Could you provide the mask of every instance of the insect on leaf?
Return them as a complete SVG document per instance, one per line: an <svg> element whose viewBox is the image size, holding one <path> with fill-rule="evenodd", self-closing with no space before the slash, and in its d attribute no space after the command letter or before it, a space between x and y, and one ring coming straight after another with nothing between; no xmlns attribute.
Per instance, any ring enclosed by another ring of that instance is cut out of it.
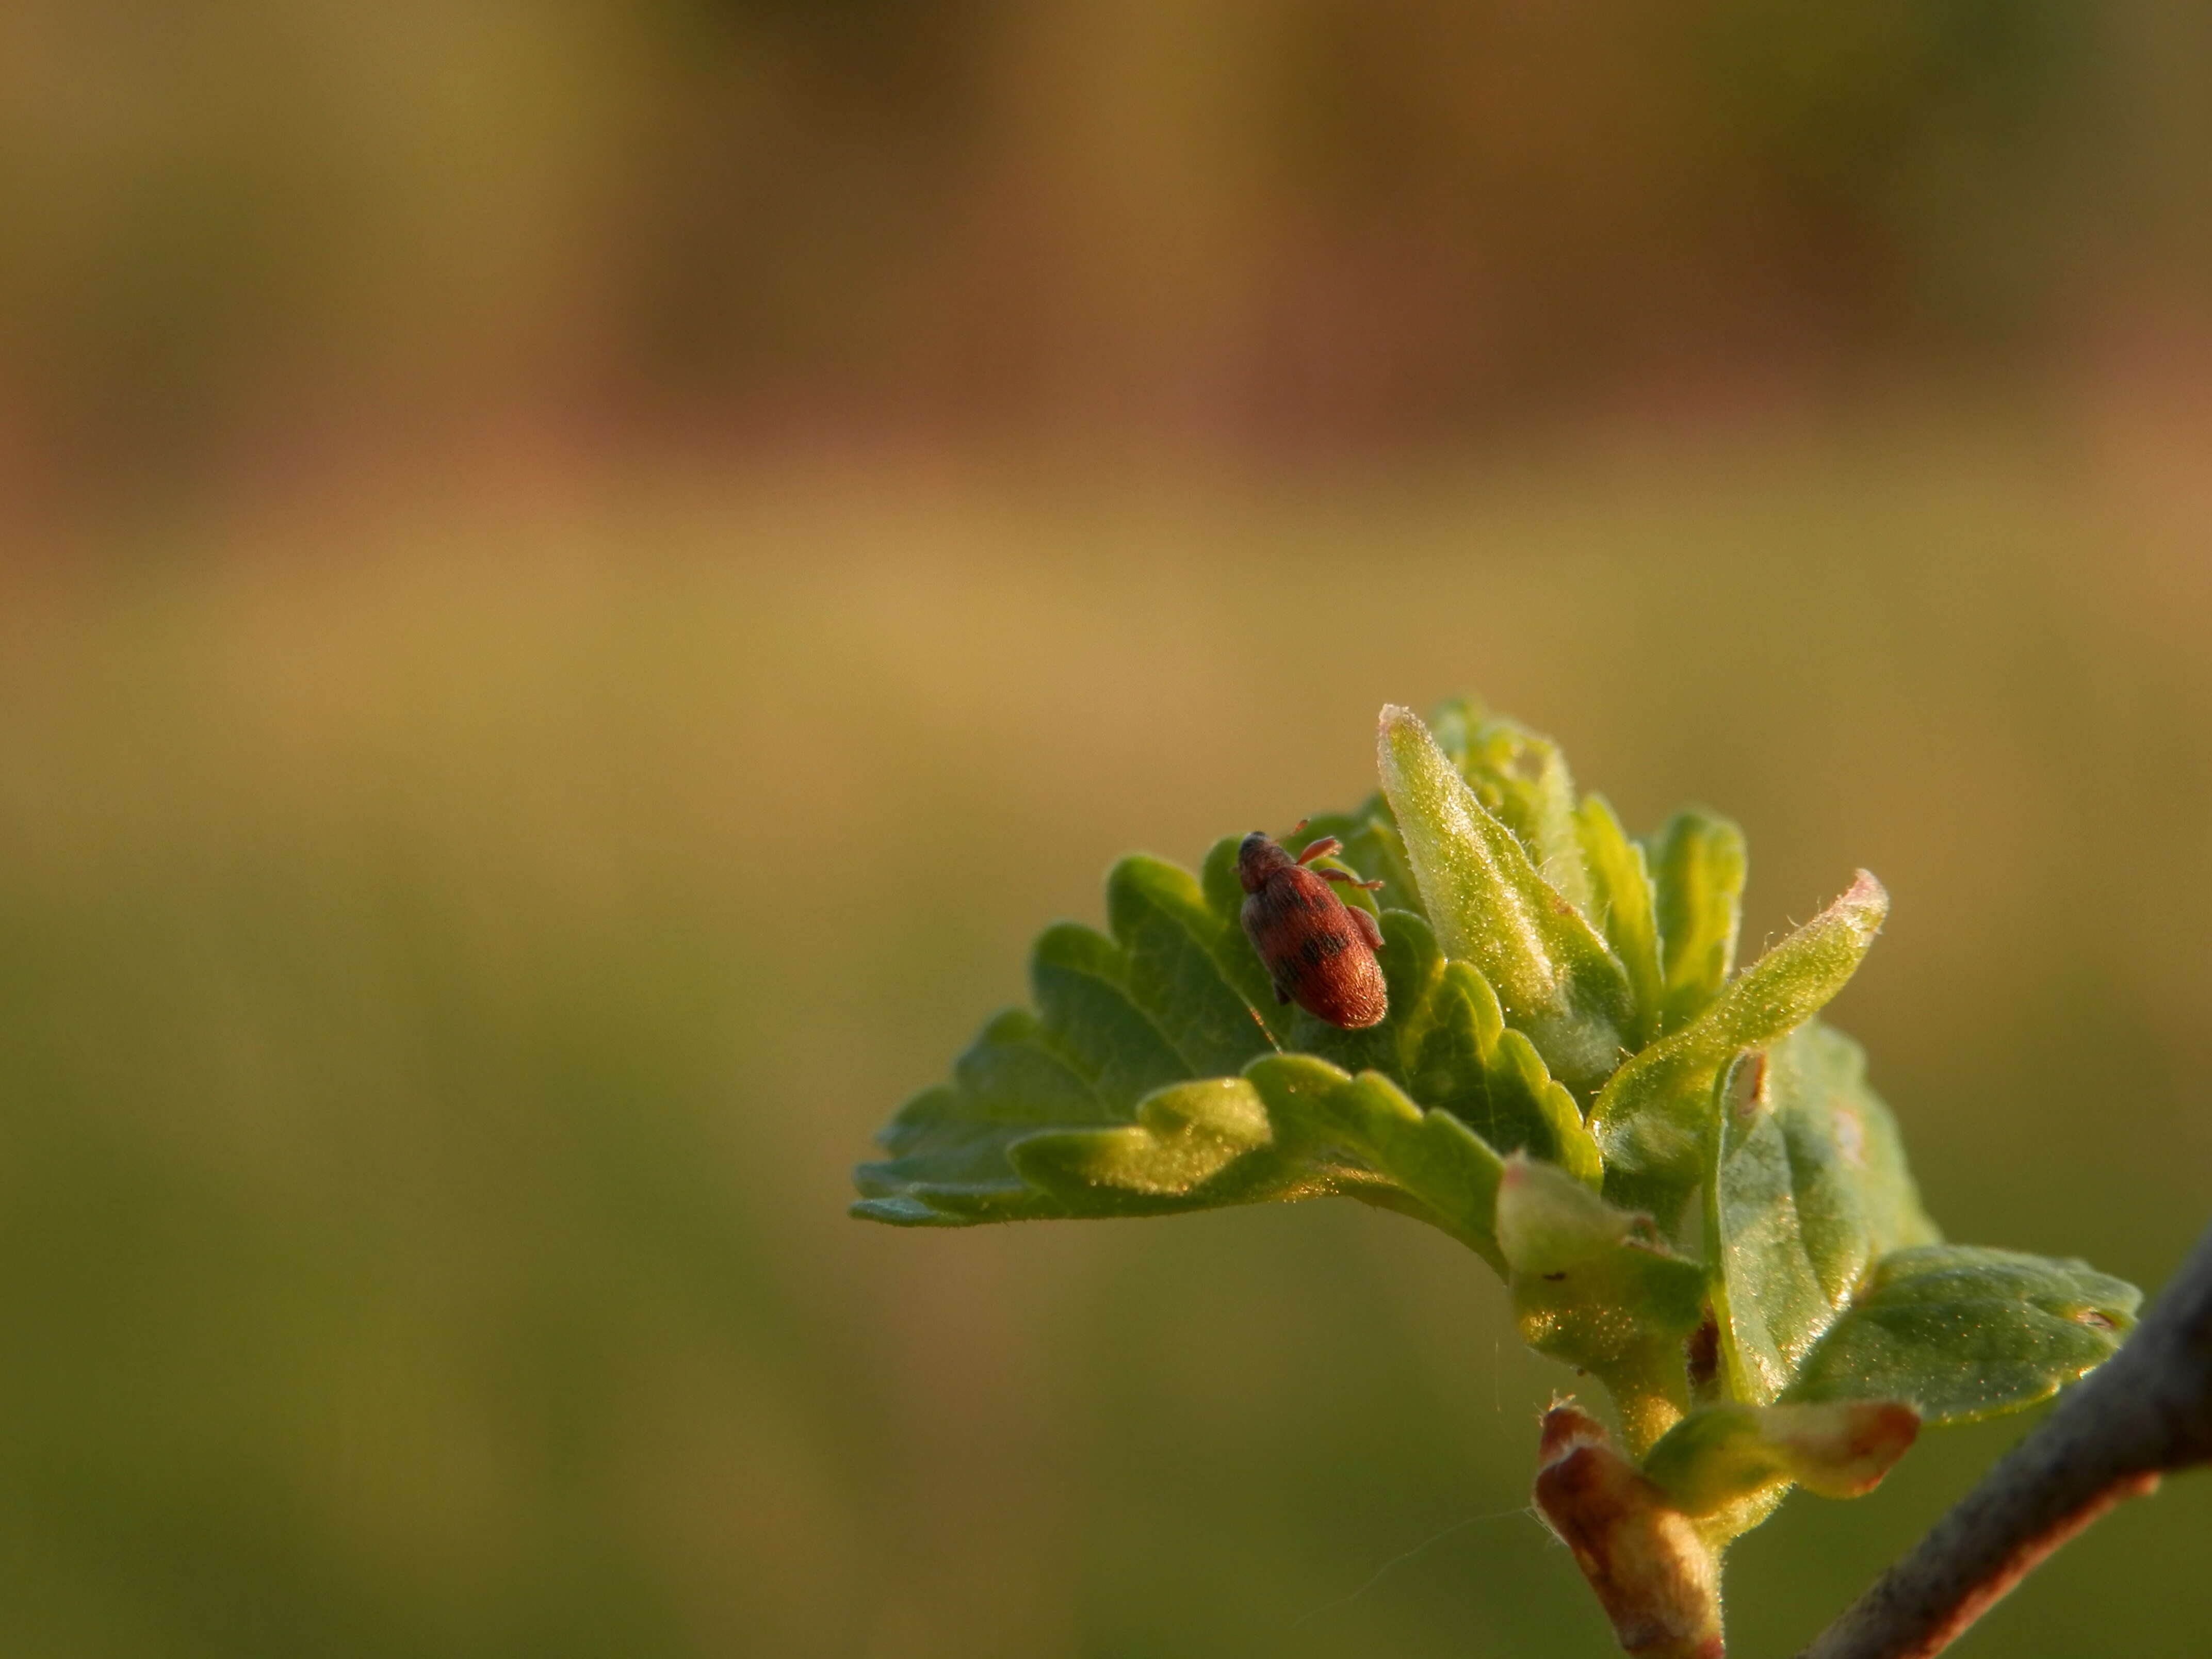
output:
<svg viewBox="0 0 2212 1659"><path fill-rule="evenodd" d="M1109 935L1071 923L1047 929L1032 952L1031 979L1037 1010L997 1016L956 1064L953 1079L909 1101L879 1138L889 1157L858 1169L856 1215L902 1225L958 1224L1026 1218L1121 1216L1340 1193L1419 1214L1488 1254L1498 1157L1468 1124L1480 1118L1596 1180L1595 1153L1572 1103L1522 1041L1503 1030L1494 1002L1446 963L1421 917L1387 912L1383 967L1392 983L1392 1016L1376 1027L1349 1032L1273 1002L1267 974L1236 923L1235 837L1209 852L1203 882L1153 858L1124 859L1108 878ZM1415 1075L1466 1115L1426 1113L1399 1085Z"/></svg>
<svg viewBox="0 0 2212 1659"><path fill-rule="evenodd" d="M1390 987L1390 1014L1380 1025L1346 1031L1301 1012L1285 1033L1285 1048L1321 1056L1350 1071L1373 1070L1392 1078L1419 1104L1449 1110L1501 1152L1522 1151L1568 1169L1577 1179L1595 1186L1602 1164L1571 1095L1553 1078L1527 1037L1506 1026L1497 995L1471 964L1446 961L1425 920L1407 913L1389 910L1383 915L1384 946L1378 956Z"/></svg>
<svg viewBox="0 0 2212 1659"><path fill-rule="evenodd" d="M1343 896L1347 903L1365 901L1377 911L1394 908L1425 915L1421 896L1386 799L1378 791L1353 812L1319 814L1310 818L1300 834L1306 841L1335 836L1343 844L1343 851L1333 862L1365 879L1380 879L1384 885L1370 896L1347 890ZM1283 838L1286 846L1299 838L1286 832ZM1229 865L1229 874L1234 878L1233 855Z"/></svg>
<svg viewBox="0 0 2212 1659"><path fill-rule="evenodd" d="M1252 1000L1250 980L1266 978L1233 923L1221 916L1187 872L1141 855L1120 861L1107 881L1111 938L1071 923L1048 928L1034 948L1030 975L1038 1013L1013 1011L994 1018L956 1063L952 1080L909 1101L878 1138L889 1157L854 1172L864 1199L854 1212L866 1218L908 1224L951 1224L1065 1213L1021 1176L1006 1154L1014 1141L1047 1128L1130 1122L1143 1096L1176 1082L1231 1074L1275 1046Z"/></svg>
<svg viewBox="0 0 2212 1659"><path fill-rule="evenodd" d="M1196 877L1152 857L1125 858L1109 875L1105 931L1065 922L1042 932L1030 963L1034 1007L994 1017L941 1084L910 1099L878 1138L885 1156L855 1170L857 1216L913 1227L1047 1218L1138 1217L1274 1200L1345 1196L1428 1222L1478 1253L1506 1279L1521 1337L1602 1383L1618 1414L1621 1443L1569 1400L1546 1414L1534 1499L1603 1601L1625 1648L1650 1659L1708 1659L1720 1651L1719 1556L1796 1485L1840 1498L1871 1488L1928 1424L1977 1419L2039 1401L2109 1357L2133 1325L2138 1292L2080 1262L1945 1244L1921 1206L1891 1114L1868 1085L1861 1050L1814 1018L1850 979L1887 915L1887 896L1869 874L1742 971L1734 966L1747 861L1741 831L1709 812L1680 812L1654 837L1632 841L1602 797L1581 799L1556 744L1464 699L1440 708L1433 731L1404 708L1383 708L1376 744L1382 791L1351 812L1313 817L1305 835L1340 843L1299 867L1297 835L1217 842Z"/></svg>

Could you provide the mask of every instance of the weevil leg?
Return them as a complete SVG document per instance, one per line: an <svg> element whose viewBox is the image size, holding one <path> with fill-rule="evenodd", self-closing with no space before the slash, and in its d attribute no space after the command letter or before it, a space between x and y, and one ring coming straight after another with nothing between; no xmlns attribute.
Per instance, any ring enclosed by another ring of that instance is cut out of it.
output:
<svg viewBox="0 0 2212 1659"><path fill-rule="evenodd" d="M1247 1012L1262 1038L1273 1050L1281 1052L1279 1045L1267 1026L1259 1010L1247 1003Z"/></svg>
<svg viewBox="0 0 2212 1659"><path fill-rule="evenodd" d="M1384 942L1379 924L1374 916L1365 909L1346 905L1346 909L1358 930L1361 933L1370 950L1380 951Z"/></svg>
<svg viewBox="0 0 2212 1659"><path fill-rule="evenodd" d="M1341 870L1322 870L1316 872L1325 879L1354 886L1367 890L1378 890L1385 884L1382 879L1360 880L1353 873Z"/></svg>
<svg viewBox="0 0 2212 1659"><path fill-rule="evenodd" d="M1272 985L1279 1005L1288 1005L1291 1000L1289 991L1278 981Z"/></svg>
<svg viewBox="0 0 2212 1659"><path fill-rule="evenodd" d="M1310 864L1316 858L1340 852L1343 845L1338 837L1329 836L1311 842L1297 855L1297 863L1302 866Z"/></svg>

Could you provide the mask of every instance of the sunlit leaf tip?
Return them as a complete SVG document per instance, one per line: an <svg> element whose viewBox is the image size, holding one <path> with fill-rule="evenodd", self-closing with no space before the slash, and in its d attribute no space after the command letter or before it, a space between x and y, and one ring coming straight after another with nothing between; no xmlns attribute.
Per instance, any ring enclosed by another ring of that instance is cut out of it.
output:
<svg viewBox="0 0 2212 1659"><path fill-rule="evenodd" d="M1557 1077L1577 1091L1594 1089L1618 1062L1623 1031L1630 1023L1632 999L1626 974L1579 908L1543 877L1518 836L1488 810L1416 714L1391 704L1384 708L1378 724L1377 766L1431 925L1448 956L1472 963L1496 989L1510 1022L1528 1036Z"/></svg>
<svg viewBox="0 0 2212 1659"><path fill-rule="evenodd" d="M1743 1051L1769 1044L1805 1024L1844 988L1869 947L1887 912L1887 894L1870 873L1861 870L1846 892L1726 984L1694 1020L1637 1054L1613 1075L1594 1104L1589 1122L1609 1165L1626 1179L1670 1182L1685 1190L1701 1179L1713 1146L1720 1113L1713 1086L1723 1071Z"/></svg>

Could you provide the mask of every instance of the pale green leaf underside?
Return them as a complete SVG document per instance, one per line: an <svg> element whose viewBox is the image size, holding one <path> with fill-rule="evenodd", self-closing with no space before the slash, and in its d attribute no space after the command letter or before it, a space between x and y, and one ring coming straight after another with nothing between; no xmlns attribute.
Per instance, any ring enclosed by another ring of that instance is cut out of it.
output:
<svg viewBox="0 0 2212 1659"><path fill-rule="evenodd" d="M1922 1209L1891 1114L1866 1084L1863 1054L1854 1042L1814 1021L1740 1065L1720 1092L1723 1130L1715 1176L1707 1188L1707 1231L1716 1255L1716 1307L1733 1396L1749 1404L1767 1404L1788 1386L1805 1356L1848 1303L1872 1261L1893 1250L1936 1242L1940 1236Z"/></svg>
<svg viewBox="0 0 2212 1659"><path fill-rule="evenodd" d="M1894 1400L1911 1405L1929 1423L1971 1421L2023 1407L2051 1395L2110 1357L2132 1327L2142 1294L2133 1286L2081 1263L1979 1247L1932 1245L1892 1253L1877 1263L1869 1280L1813 1350L1784 1400L1791 1403L1853 1399Z"/></svg>

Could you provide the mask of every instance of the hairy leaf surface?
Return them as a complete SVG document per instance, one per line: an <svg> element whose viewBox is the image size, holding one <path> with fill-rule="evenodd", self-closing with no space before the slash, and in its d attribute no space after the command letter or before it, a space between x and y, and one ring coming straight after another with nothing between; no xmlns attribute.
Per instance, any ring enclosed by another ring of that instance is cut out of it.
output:
<svg viewBox="0 0 2212 1659"><path fill-rule="evenodd" d="M1773 1042L1810 1018L1844 987L1869 946L1887 913L1887 896L1870 874L1862 871L1848 891L1730 981L1695 1020L1639 1052L1615 1073L1594 1104L1589 1124L1607 1159L1609 1180L1619 1178L1633 1201L1666 1210L1668 1199L1705 1178L1718 1128L1714 1083L1742 1051Z"/></svg>
<svg viewBox="0 0 2212 1659"><path fill-rule="evenodd" d="M1516 836L1542 878L1586 916L1593 915L1592 890L1577 829L1574 786L1564 757L1555 743L1510 719L1488 713L1472 698L1449 700L1437 710L1431 730L1440 749L1451 760L1480 802Z"/></svg>
<svg viewBox="0 0 2212 1659"><path fill-rule="evenodd" d="M1742 1401L1765 1405L1787 1388L1804 1358L1844 1308L1875 1258L1941 1237L1920 1206L1892 1115L1866 1084L1864 1056L1857 1043L1814 1021L1767 1049L1746 1055L1720 1090L1723 1121L1717 1167L1707 1189L1708 1237L1714 1242L1717 1266L1716 1310L1732 1395Z"/></svg>
<svg viewBox="0 0 2212 1659"><path fill-rule="evenodd" d="M1497 1206L1497 1234L1509 1268L1516 1318L1523 1338L1533 1347L1603 1376L1619 1364L1678 1345L1703 1319L1707 1279L1702 1265L1673 1254L1652 1231L1649 1218L1619 1209L1550 1165L1515 1158L1506 1162Z"/></svg>
<svg viewBox="0 0 2212 1659"><path fill-rule="evenodd" d="M1888 1399L1911 1403L1928 1423L1971 1421L2021 1408L2052 1394L2111 1356L2132 1327L2142 1294L2135 1287L2082 1263L1980 1247L1933 1245L1893 1252L1878 1261L1869 1282L1811 1352L1784 1400L1791 1403L1853 1399Z"/></svg>

